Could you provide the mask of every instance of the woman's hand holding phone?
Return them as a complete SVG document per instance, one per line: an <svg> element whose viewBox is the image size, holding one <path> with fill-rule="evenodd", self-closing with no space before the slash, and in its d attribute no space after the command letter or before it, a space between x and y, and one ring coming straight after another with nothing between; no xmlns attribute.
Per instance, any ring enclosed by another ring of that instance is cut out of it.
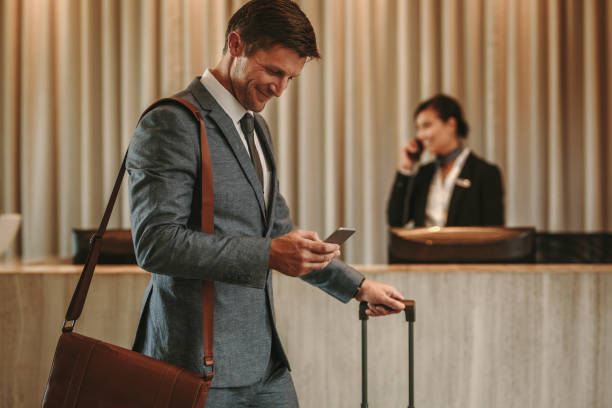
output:
<svg viewBox="0 0 612 408"><path fill-rule="evenodd" d="M416 163L420 160L420 157L423 150L423 146L421 141L415 138L412 138L407 141L402 148L400 152L399 165L401 169L407 171L411 171Z"/></svg>

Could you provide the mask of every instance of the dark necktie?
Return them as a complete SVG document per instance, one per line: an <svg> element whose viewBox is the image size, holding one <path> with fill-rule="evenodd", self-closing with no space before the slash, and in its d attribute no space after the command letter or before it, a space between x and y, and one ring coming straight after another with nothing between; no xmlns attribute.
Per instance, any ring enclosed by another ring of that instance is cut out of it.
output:
<svg viewBox="0 0 612 408"><path fill-rule="evenodd" d="M241 127L246 139L251 159L256 171L259 180L263 189L263 171L261 161L257 149L255 145L254 136L254 117L250 113L246 113L240 121Z"/></svg>

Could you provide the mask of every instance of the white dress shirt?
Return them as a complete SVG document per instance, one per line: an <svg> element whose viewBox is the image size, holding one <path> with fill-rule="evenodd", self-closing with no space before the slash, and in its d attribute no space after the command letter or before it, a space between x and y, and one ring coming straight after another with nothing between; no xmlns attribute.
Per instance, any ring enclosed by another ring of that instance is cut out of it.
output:
<svg viewBox="0 0 612 408"><path fill-rule="evenodd" d="M253 115L253 111L247 111L240 103L212 74L207 68L200 80L202 84L219 104L231 119L244 145L246 152L250 155L246 138L241 128L240 121L247 112ZM265 203L267 209L269 202L269 198L271 186L271 175L265 154L260 143L257 132L255 130L255 144L261 161L263 172L263 187Z"/></svg>
<svg viewBox="0 0 612 408"><path fill-rule="evenodd" d="M433 177L428 195L425 216L425 224L427 227L436 226L442 227L446 224L448 213L448 209L454 188L460 173L471 150L466 147L455 160L451 169L444 180L442 178L442 169L438 168Z"/></svg>

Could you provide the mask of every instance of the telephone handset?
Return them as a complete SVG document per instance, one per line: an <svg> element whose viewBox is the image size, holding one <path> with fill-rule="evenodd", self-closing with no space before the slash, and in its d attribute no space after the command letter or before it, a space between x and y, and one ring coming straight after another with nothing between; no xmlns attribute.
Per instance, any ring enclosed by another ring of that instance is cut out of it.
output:
<svg viewBox="0 0 612 408"><path fill-rule="evenodd" d="M408 157L414 162L418 162L423 152L423 144L421 140L419 139L415 139L417 143L418 148L417 152L410 152L408 153Z"/></svg>

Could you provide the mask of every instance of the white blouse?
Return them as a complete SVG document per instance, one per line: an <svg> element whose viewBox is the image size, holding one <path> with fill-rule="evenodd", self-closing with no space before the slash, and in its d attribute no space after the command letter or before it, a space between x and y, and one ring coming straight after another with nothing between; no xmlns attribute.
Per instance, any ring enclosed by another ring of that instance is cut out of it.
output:
<svg viewBox="0 0 612 408"><path fill-rule="evenodd" d="M471 150L466 147L455 160L451 169L444 180L442 178L442 169L438 168L432 179L428 196L425 214L425 224L427 227L438 226L440 227L445 226L447 220L449 203L457 180L460 173Z"/></svg>

